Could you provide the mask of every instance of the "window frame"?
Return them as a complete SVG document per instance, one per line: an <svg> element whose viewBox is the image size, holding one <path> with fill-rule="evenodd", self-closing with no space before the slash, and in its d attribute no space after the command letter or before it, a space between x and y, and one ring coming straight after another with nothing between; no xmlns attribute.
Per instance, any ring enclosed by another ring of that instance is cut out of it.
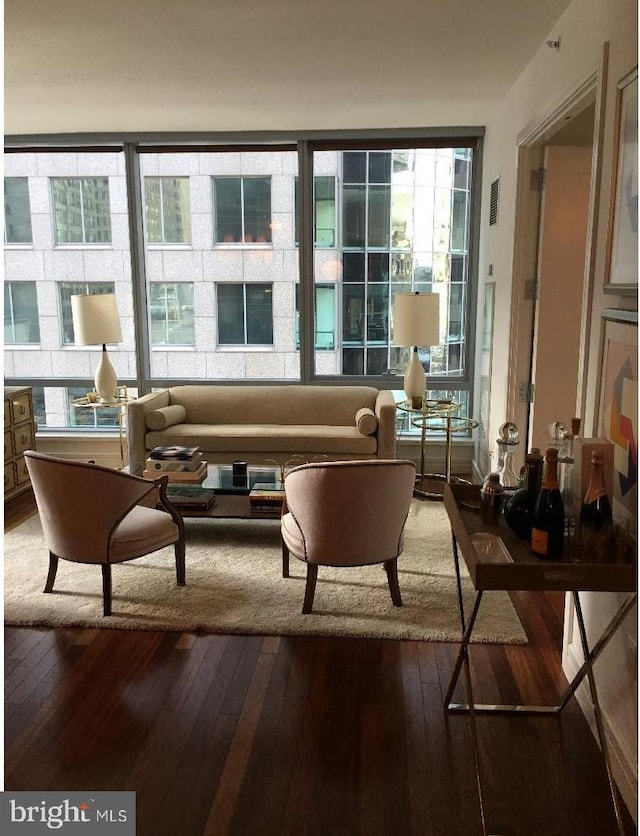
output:
<svg viewBox="0 0 640 836"><path fill-rule="evenodd" d="M443 390L468 390L470 415L473 407L476 289L478 285L478 248L480 225L484 126L444 126L436 128L422 128L286 132L156 133L49 134L5 136L5 153L70 152L101 152L124 153L127 185L133 300L133 321L137 361L136 372L121 382L137 388L140 395L167 384L166 378L153 378L150 371L150 346L146 316L146 274L144 262L145 245L142 218L144 212L139 159L141 154L200 150L226 153L240 150L263 151L297 151L300 188L300 241L299 252L300 282L300 383L329 383L335 385L373 385L381 389L401 390L401 376L387 375L325 376L315 371L314 337L313 152L318 151L428 147L470 147L473 169L469 184L469 228L467 297L465 301L466 337L465 376L452 378L445 377L428 380L428 387ZM62 387L92 382L87 378L69 377L49 378L6 377L6 384ZM109 247L110 244L58 244L53 247ZM200 378L171 378L171 384L203 382ZM247 380L246 385L272 382ZM340 227L339 211L335 226ZM271 211L273 215L273 188Z"/></svg>

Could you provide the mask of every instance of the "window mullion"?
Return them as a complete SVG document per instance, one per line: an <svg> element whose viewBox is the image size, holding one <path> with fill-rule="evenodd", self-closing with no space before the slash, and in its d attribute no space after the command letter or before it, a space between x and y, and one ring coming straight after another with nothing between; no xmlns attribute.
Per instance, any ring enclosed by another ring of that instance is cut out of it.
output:
<svg viewBox="0 0 640 836"><path fill-rule="evenodd" d="M80 215L82 234L82 242L86 245L86 229L84 213L84 198L82 185L82 181L80 178L78 181L79 188L80 208Z"/></svg>

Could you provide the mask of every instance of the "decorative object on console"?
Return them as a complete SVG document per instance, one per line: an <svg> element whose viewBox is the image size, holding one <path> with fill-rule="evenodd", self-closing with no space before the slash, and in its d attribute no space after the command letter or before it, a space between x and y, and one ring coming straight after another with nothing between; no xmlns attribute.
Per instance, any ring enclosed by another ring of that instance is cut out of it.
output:
<svg viewBox="0 0 640 836"><path fill-rule="evenodd" d="M418 356L418 347L435 345L439 344L439 310L440 298L438 293L425 294L417 293L397 293L394 298L393 329L393 344L397 346L413 347L410 361L404 377L404 390L409 401L415 398L423 398L426 388L426 375Z"/></svg>
<svg viewBox="0 0 640 836"><path fill-rule="evenodd" d="M519 475L516 471L513 463L515 448L519 443L519 432L517 426L511 422L504 422L499 429L499 435L496 441L498 449L498 462L496 470L499 476L499 481L507 491L515 491L520 485Z"/></svg>
<svg viewBox="0 0 640 836"><path fill-rule="evenodd" d="M115 294L88 294L84 295L72 295L71 300L75 345L91 345L102 344L102 355L95 373L95 387L100 402L109 403L116 399L118 387L116 372L107 355L106 344L122 342L122 333Z"/></svg>

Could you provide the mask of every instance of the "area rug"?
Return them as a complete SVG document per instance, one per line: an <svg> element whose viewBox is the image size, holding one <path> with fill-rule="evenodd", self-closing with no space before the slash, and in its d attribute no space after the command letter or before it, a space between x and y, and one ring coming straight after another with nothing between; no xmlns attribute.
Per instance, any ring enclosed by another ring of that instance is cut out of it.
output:
<svg viewBox="0 0 640 836"><path fill-rule="evenodd" d="M43 594L49 560L37 514L4 535L4 612L6 624L111 628L272 635L302 635L456 641L461 638L449 523L442 504L413 500L406 527L404 552L399 560L399 580L404 606L396 609L391 602L383 566L335 569L319 567L313 613L302 616L306 567L292 556L290 579L282 578L279 522L186 519L186 587L176 587L173 547L154 554L113 568L113 615L103 619L100 567L60 561L53 594ZM494 592L484 595L474 634L476 642L527 643L526 634L506 593ZM462 579L469 606L474 594L469 577Z"/></svg>

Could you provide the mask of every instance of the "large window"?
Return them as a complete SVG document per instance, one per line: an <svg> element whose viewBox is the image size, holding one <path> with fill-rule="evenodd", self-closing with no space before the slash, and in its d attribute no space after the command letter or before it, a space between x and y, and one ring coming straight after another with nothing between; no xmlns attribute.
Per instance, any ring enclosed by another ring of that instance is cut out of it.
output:
<svg viewBox="0 0 640 836"><path fill-rule="evenodd" d="M195 341L193 283L176 283L152 282L150 286L150 300L151 338L153 346L170 345L193 345Z"/></svg>
<svg viewBox="0 0 640 836"><path fill-rule="evenodd" d="M146 225L147 240L149 244L187 244L191 242L191 222L189 177L144 177L145 191Z"/></svg>
<svg viewBox="0 0 640 836"><path fill-rule="evenodd" d="M183 382L222 381L358 382L400 391L411 348L393 345L393 312L396 293L420 291L439 295L440 333L437 345L418 347L431 391L445 392L470 405L473 359L469 338L473 328L478 221L474 177L479 159L481 128L470 138L457 129L447 142L437 135L416 142L414 131L366 142L343 133L344 139L293 142L289 136L276 146L232 140L230 145L189 142L183 145L132 143L89 150L84 136L82 148L45 148L33 139L26 150L9 149L5 156L5 207L7 235L5 258L5 382L41 387L47 427L63 427L84 419L69 412L67 387L84 391L91 386L97 359L97 347L74 346L70 296L90 292L117 294L123 340L108 349L120 383L142 392Z"/></svg>
<svg viewBox="0 0 640 836"><path fill-rule="evenodd" d="M71 300L71 295L98 294L113 294L115 291L114 282L60 282L58 287L62 329L62 341L63 345L71 345L75 344L75 340L73 324Z"/></svg>
<svg viewBox="0 0 640 836"><path fill-rule="evenodd" d="M36 282L4 282L4 341L6 345L35 344L40 343L40 334L37 299Z"/></svg>
<svg viewBox="0 0 640 836"><path fill-rule="evenodd" d="M215 243L271 243L271 178L261 177L213 177L215 224Z"/></svg>
<svg viewBox="0 0 640 836"><path fill-rule="evenodd" d="M29 194L27 177L7 177L4 181L5 231L5 240L7 244L32 244L32 231Z"/></svg>
<svg viewBox="0 0 640 836"><path fill-rule="evenodd" d="M273 341L273 309L272 304L273 288L271 284L230 284L217 284L217 311L218 341L220 345L271 345Z"/></svg>
<svg viewBox="0 0 640 836"><path fill-rule="evenodd" d="M53 178L51 180L54 209L55 229L55 244L103 244L111 242L111 219L108 178L103 177L71 178Z"/></svg>

